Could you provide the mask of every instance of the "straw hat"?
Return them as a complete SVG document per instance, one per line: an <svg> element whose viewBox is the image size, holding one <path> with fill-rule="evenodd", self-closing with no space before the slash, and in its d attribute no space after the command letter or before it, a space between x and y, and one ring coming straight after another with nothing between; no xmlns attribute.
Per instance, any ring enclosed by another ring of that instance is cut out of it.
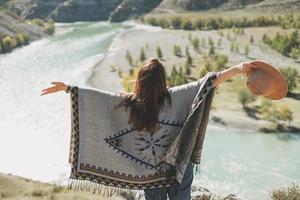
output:
<svg viewBox="0 0 300 200"><path fill-rule="evenodd" d="M246 73L247 79L247 86L251 93L255 95L262 95L270 99L277 100L282 98L286 96L288 90L287 83L284 77L281 72L271 65L263 61L259 60L256 60L249 63L253 64L259 68L255 68L252 72Z"/></svg>

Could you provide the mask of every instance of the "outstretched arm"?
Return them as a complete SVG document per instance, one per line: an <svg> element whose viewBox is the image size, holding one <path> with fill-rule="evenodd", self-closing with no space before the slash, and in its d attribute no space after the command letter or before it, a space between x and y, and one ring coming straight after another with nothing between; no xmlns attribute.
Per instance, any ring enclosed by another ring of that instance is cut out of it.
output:
<svg viewBox="0 0 300 200"><path fill-rule="evenodd" d="M250 72L256 68L258 67L254 65L249 62L243 62L239 64L235 66L234 66L222 71L221 72L218 78L218 79L215 80L214 85L217 86L218 86L225 81L230 79L235 76L241 74L246 74Z"/></svg>
<svg viewBox="0 0 300 200"><path fill-rule="evenodd" d="M65 92L67 91L69 86L65 84L62 82L52 82L50 83L54 85L54 86L47 88L43 89L41 92L41 96L48 94L57 92L61 91L65 91Z"/></svg>

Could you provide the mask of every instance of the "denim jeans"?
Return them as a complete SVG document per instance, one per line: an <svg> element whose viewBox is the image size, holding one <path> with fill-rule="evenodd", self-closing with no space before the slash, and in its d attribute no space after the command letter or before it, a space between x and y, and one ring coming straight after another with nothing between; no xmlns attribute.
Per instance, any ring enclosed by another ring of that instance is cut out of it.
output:
<svg viewBox="0 0 300 200"><path fill-rule="evenodd" d="M193 169L192 164L190 161L186 169L182 182L178 185L174 187L151 189L144 190L145 199L148 200L167 200L169 196L169 200L190 200L191 198L191 187L193 179Z"/></svg>

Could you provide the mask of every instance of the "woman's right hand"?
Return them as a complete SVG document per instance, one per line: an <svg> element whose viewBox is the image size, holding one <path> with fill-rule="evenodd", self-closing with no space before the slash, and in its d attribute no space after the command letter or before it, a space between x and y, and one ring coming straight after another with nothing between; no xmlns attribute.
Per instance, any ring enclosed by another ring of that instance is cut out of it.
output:
<svg viewBox="0 0 300 200"><path fill-rule="evenodd" d="M42 91L41 96L48 94L57 92L62 91L66 91L68 87L68 85L67 85L62 82L52 82L50 83L54 85L54 86L46 88L41 91L41 93Z"/></svg>

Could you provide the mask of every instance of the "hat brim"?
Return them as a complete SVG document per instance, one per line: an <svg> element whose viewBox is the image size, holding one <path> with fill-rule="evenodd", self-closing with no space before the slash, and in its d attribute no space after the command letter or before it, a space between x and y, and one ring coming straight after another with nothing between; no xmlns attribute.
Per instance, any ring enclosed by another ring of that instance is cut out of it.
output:
<svg viewBox="0 0 300 200"><path fill-rule="evenodd" d="M274 100L278 100L283 98L286 96L288 89L287 83L286 80L281 72L277 69L271 65L263 61L259 60L254 60L256 61L251 61L250 63L258 67L258 70L263 70L273 78L276 80L274 86L272 87L275 87L274 92L270 93L272 94L265 95L263 94L265 97ZM258 95L260 94L259 90L256 89L254 85L247 83L247 86L251 93L255 94L253 95ZM250 75L252 74L247 74L247 78Z"/></svg>

